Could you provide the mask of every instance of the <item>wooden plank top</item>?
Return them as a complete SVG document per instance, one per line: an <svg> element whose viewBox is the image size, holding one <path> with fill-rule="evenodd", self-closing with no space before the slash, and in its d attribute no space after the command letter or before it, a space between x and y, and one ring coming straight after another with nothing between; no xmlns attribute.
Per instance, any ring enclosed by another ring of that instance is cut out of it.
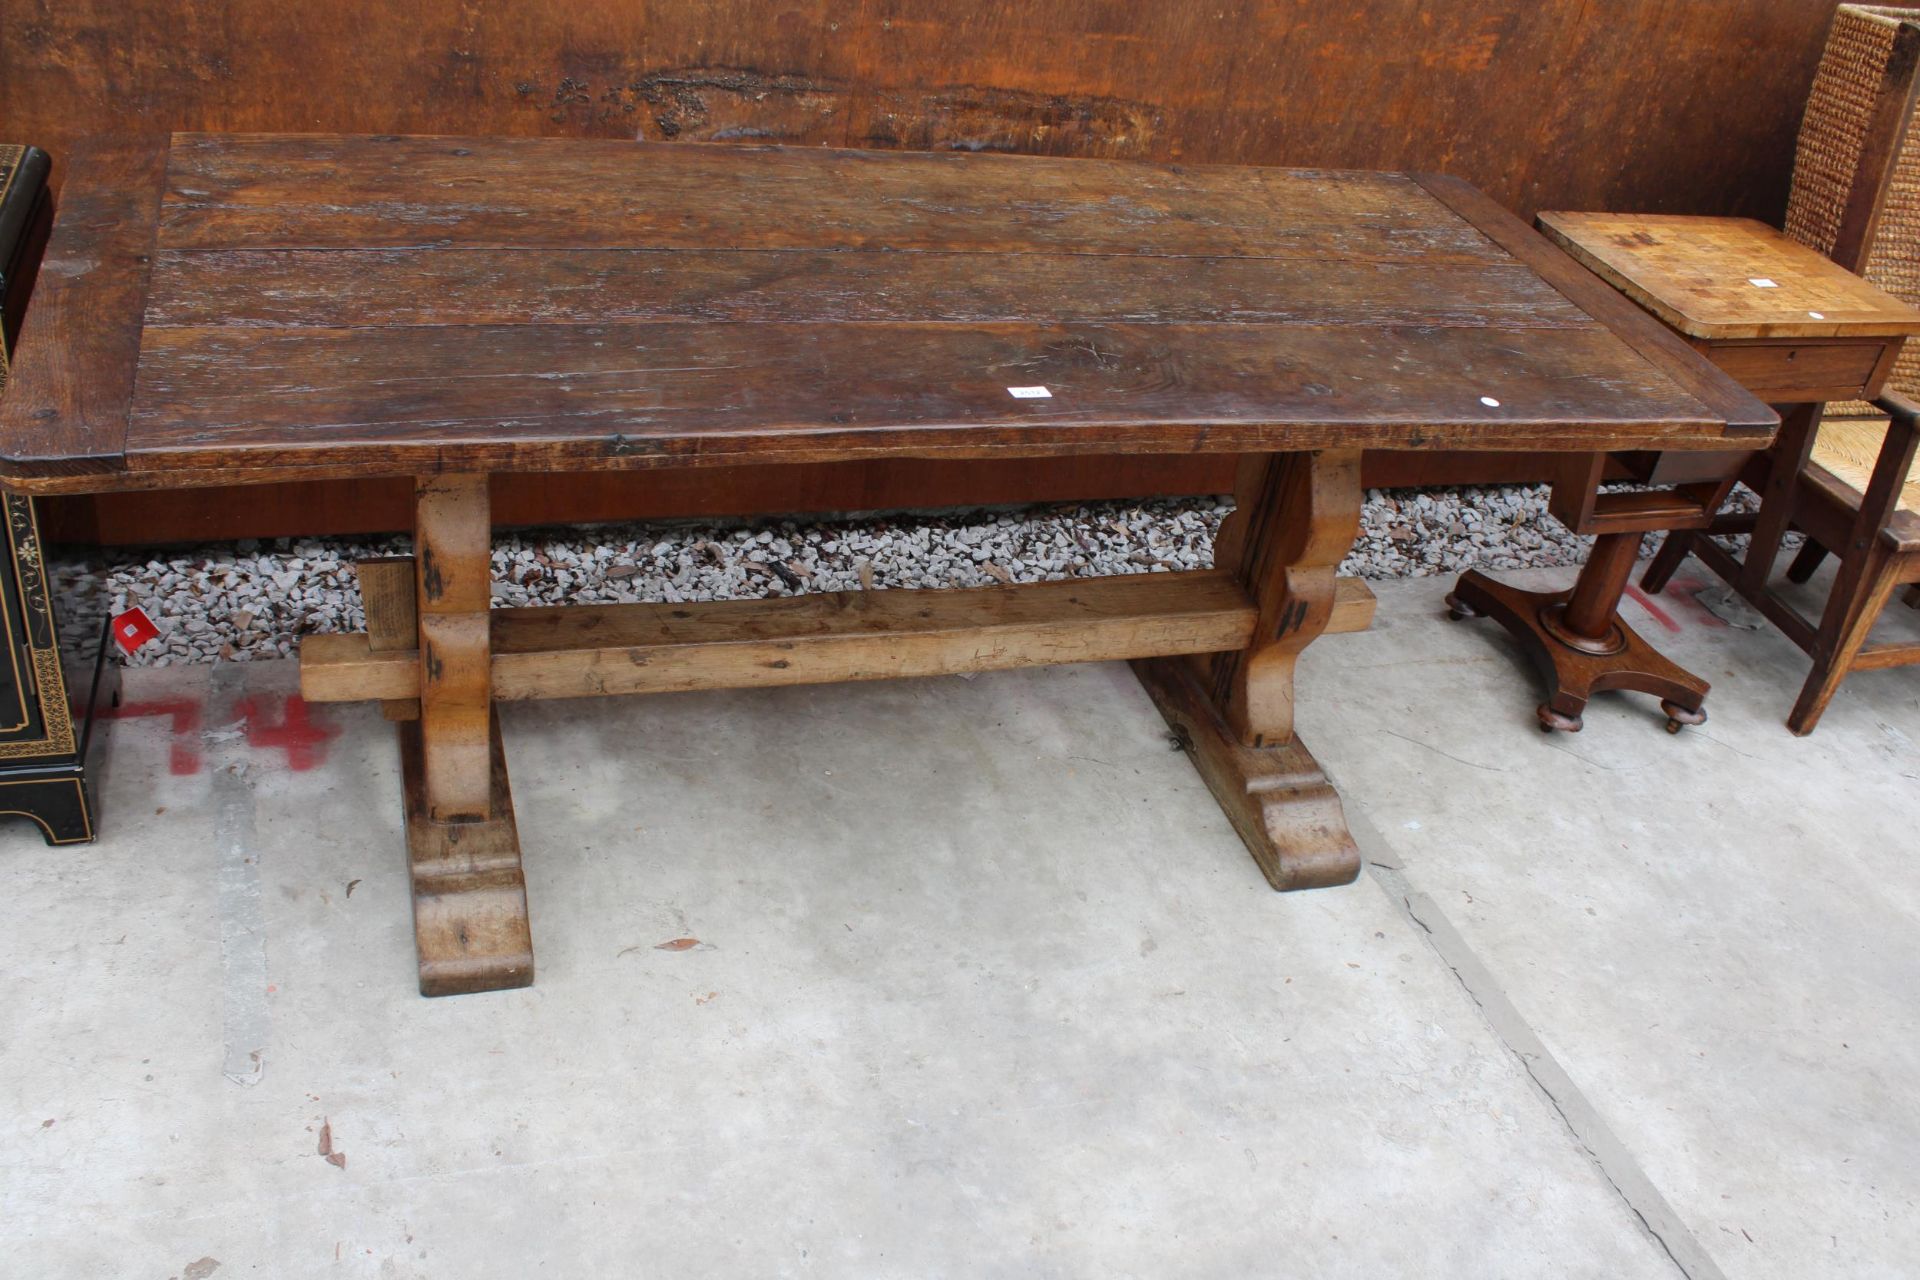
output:
<svg viewBox="0 0 1920 1280"><path fill-rule="evenodd" d="M1707 340L1894 337L1920 334L1920 311L1764 223L1742 218L1564 212L1541 212L1541 228L1573 257L1684 335Z"/></svg>
<svg viewBox="0 0 1920 1280"><path fill-rule="evenodd" d="M1390 174L1134 164L1005 156L531 139L186 134L114 143L76 155L16 364L18 386L0 402L0 479L18 489L54 491L470 469L558 470L759 461L1347 448L1747 448L1771 438L1773 414L1471 187L1446 179Z"/></svg>

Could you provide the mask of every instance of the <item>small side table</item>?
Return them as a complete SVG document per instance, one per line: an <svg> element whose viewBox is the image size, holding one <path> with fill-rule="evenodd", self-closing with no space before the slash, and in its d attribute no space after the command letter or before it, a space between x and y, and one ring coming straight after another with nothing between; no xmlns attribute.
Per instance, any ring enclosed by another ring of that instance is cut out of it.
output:
<svg viewBox="0 0 1920 1280"><path fill-rule="evenodd" d="M1497 619L1520 641L1548 681L1548 698L1538 712L1543 729L1577 731L1589 696L1605 689L1633 689L1658 695L1671 732L1703 720L1708 684L1662 657L1617 616L1644 532L1722 530L1728 526L1716 513L1735 482L1745 477L1763 496L1747 572L1765 575L1788 525L1790 488L1827 401L1868 399L1879 393L1908 334L1920 333L1920 313L1810 249L1753 219L1548 212L1540 215L1539 226L1574 258L1661 320L1746 388L1784 413L1779 443L1771 454L1615 454L1630 477L1666 490L1598 493L1606 457L1596 455L1555 481L1551 510L1577 532L1599 535L1594 550L1571 592L1525 593L1473 571L1463 576L1449 602L1452 617L1483 613Z"/></svg>

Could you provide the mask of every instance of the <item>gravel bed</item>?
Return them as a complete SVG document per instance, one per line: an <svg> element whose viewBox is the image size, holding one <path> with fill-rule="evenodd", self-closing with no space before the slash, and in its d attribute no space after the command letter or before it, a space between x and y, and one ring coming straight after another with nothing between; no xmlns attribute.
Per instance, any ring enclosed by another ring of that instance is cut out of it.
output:
<svg viewBox="0 0 1920 1280"><path fill-rule="evenodd" d="M921 514L866 515L832 520L634 523L513 531L497 536L493 553L495 606L737 599L833 590L956 587L1209 567L1214 536L1231 501L1211 498ZM290 657L301 635L365 629L364 614L352 563L364 557L407 553L409 538L387 537L246 541L116 555L112 550L54 551L51 566L61 602L61 635L69 646L90 646L106 615L139 604L163 633L127 661L134 666ZM1579 563L1591 540L1574 536L1547 514L1545 486L1368 492L1359 538L1341 572L1379 579L1455 572L1468 567L1498 570Z"/></svg>

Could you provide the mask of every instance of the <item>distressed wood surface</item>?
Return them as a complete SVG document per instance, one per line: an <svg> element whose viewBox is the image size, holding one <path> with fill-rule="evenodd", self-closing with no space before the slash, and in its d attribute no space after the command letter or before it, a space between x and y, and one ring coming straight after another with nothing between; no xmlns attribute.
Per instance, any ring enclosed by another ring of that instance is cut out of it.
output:
<svg viewBox="0 0 1920 1280"><path fill-rule="evenodd" d="M490 782L489 765L491 712L489 634L491 525L489 520L488 479L484 474L459 474L424 478L418 483L416 536L419 695L426 813L434 822L483 821L489 817Z"/></svg>
<svg viewBox="0 0 1920 1280"><path fill-rule="evenodd" d="M275 250L163 251L154 270L146 322L160 328L326 326L345 314L377 326L597 324L627 320L753 323L920 321L954 323L1281 323L1583 328L1593 321L1528 270L1510 265L1328 259L1018 253L997 256L987 273L974 255L945 251L905 253L816 253L694 249L670 254L648 249L474 249L460 253L426 253L411 249L313 251Z"/></svg>
<svg viewBox="0 0 1920 1280"><path fill-rule="evenodd" d="M165 160L164 137L84 142L60 160L78 174L62 191L56 223L34 283L30 322L23 325L6 394L0 398L0 452L6 460L4 471L37 476L75 476L83 487L114 488L110 474L123 468L128 414L131 402Z"/></svg>
<svg viewBox="0 0 1920 1280"><path fill-rule="evenodd" d="M726 602L502 609L492 612L492 696L501 701L751 687L969 673L1035 664L1109 660L1151 654L1207 653L1243 647L1253 635L1256 613L1250 598L1231 576L1221 571L1200 571L974 589L824 593ZM384 648L369 633L307 636L300 651L302 696L314 702L406 699L420 690L418 654ZM1336 586L1327 632L1356 632L1370 625L1375 601L1364 581L1343 578Z"/></svg>
<svg viewBox="0 0 1920 1280"><path fill-rule="evenodd" d="M128 479L156 471L184 478L623 468L897 457L967 458L1338 449L1688 448L1766 434L1769 412L1697 358L1658 349L1632 327L1654 323L1587 278L1571 261L1464 183L1405 175L767 148L675 147L517 139L188 135L174 139L153 247L158 278L147 303L148 253L127 271L89 271L91 310L139 301L140 360L122 441L108 418L60 417L59 432L16 431L19 409L0 403L13 482L64 484L122 447ZM70 257L102 234L95 224L63 220L54 231ZM75 379L80 369L24 365L21 381ZM495 290L503 253L523 260L517 288Z"/></svg>
<svg viewBox="0 0 1920 1280"><path fill-rule="evenodd" d="M512 469L765 460L826 461L848 456L977 456L1117 452L1233 452L1324 447L1677 447L1724 442L1725 424L1602 329L1339 325L901 324L721 325L623 322L611 324L308 329L148 329L128 454L134 468L364 464ZM1048 398L1018 400L1009 386L1046 386Z"/></svg>
<svg viewBox="0 0 1920 1280"><path fill-rule="evenodd" d="M12 12L0 51L0 115L15 138L45 146L60 160L85 133L137 129L393 131L1000 151L1125 159L1451 170L1528 215L1540 207L1778 214L1799 119L1834 0L1727 0L1678 6L1669 0L1351 0L1260 0L1228 7L1158 2L961 0L909 9L873 0L536 0L501 6L434 0L391 6L324 0L277 8L245 0L71 0Z"/></svg>
<svg viewBox="0 0 1920 1280"><path fill-rule="evenodd" d="M526 987L534 981L534 962L519 838L497 719L492 719L485 765L490 795L488 820L454 823L435 821L430 815L423 721L413 720L398 724L420 994L439 996Z"/></svg>
<svg viewBox="0 0 1920 1280"><path fill-rule="evenodd" d="M957 0L911 14L868 0L533 0L505 7L436 0L389 7L323 0L280 9L239 0L76 0L15 13L0 44L0 113L10 136L51 150L58 184L79 176L74 148L86 135L182 129L445 133L1000 151L1137 160L1443 170L1461 175L1528 218L1539 208L1620 209L1779 217L1802 110L1834 0L1729 0L1678 6L1667 0L1361 0L1347 5L1268 0L1219 9L1192 4ZM234 489L195 500L227 517L190 530L117 493L66 501L85 512L63 521L71 533L120 540L263 535L406 525L352 504L350 482L320 481L335 496L252 516L257 499ZM933 488L879 460L845 465L852 478L811 509L951 505L994 488L966 461ZM620 516L732 513L741 484L727 468L684 474L664 504L651 483L621 488ZM1127 461L1089 457L1051 472L1042 499L1122 492ZM1546 476L1481 453L1446 459L1432 483ZM542 524L572 517L571 492L556 485L525 518ZM1174 475L1178 492L1222 491L1233 467ZM1397 457L1397 483L1426 482L1424 454ZM758 510L797 510L771 491Z"/></svg>
<svg viewBox="0 0 1920 1280"><path fill-rule="evenodd" d="M1216 550L1216 563L1240 584L1257 606L1257 620L1246 645L1215 654L1208 665L1209 692L1235 740L1248 747L1281 746L1293 740L1295 662L1303 650L1328 627L1336 605L1336 568L1351 548L1358 530L1362 498L1357 451L1324 451L1244 459L1236 489L1236 509L1223 527Z"/></svg>
<svg viewBox="0 0 1920 1280"><path fill-rule="evenodd" d="M356 563L356 573L367 619L369 648L375 652L406 652L417 670L419 638L416 561L412 555L362 559ZM383 716L390 721L416 720L421 715L418 696L383 701Z"/></svg>
<svg viewBox="0 0 1920 1280"><path fill-rule="evenodd" d="M1177 166L959 153L885 153L861 150L748 146L681 146L487 137L184 134L173 137L160 243L167 249L440 247L582 249L594 248L927 251L1261 257L1332 257L1359 261L1497 262L1504 256L1456 219L1441 217L1412 180L1394 173L1225 166Z"/></svg>

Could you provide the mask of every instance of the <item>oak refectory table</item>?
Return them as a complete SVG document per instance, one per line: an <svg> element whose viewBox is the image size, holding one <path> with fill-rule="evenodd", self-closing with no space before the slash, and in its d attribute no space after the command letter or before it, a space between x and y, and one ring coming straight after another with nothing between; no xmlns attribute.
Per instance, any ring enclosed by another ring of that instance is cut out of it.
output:
<svg viewBox="0 0 1920 1280"><path fill-rule="evenodd" d="M180 135L97 142L66 157L63 198L0 416L5 485L27 494L203 486L302 478L409 475L418 484L415 556L363 565L368 632L305 640L301 684L309 701L379 700L399 727L422 991L437 994L525 985L533 973L521 857L494 702L945 673L1128 657L1276 889L1350 882L1360 865L1336 794L1294 731L1294 661L1322 631L1365 626L1371 596L1335 574L1358 529L1362 449L1693 450L1765 447L1776 416L1656 322L1466 183L1439 176L1134 164L997 156L495 138ZM888 458L999 458L1202 451L1242 455L1235 501L1211 570L948 592L861 592L711 604L490 609L490 474Z"/></svg>

